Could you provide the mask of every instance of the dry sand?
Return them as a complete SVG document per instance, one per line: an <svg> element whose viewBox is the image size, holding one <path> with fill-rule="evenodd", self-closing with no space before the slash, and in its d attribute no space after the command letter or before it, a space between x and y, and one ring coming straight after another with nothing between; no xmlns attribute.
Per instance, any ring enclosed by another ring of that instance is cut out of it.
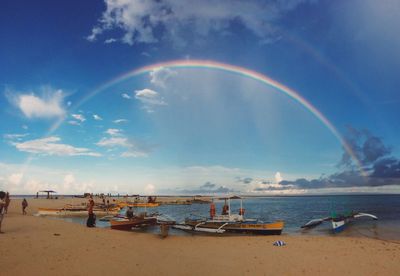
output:
<svg viewBox="0 0 400 276"><path fill-rule="evenodd" d="M28 215L21 216L21 200L12 199L9 212L3 222L3 230L7 233L0 235L0 275L180 275L400 275L400 241L390 242L366 238L294 236L257 236L227 237L192 236L170 236L162 240L156 235L96 228L91 229L81 225L53 219L31 216L38 206L49 207L60 207L65 203L72 203L70 199L59 200L29 199ZM284 240L288 246L276 247L271 244L278 239ZM83 200L74 199L75 203Z"/></svg>

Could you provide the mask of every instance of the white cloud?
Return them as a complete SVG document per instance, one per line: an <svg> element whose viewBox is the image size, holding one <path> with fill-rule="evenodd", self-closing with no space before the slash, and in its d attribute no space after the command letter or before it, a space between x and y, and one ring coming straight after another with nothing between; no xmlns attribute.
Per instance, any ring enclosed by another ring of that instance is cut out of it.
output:
<svg viewBox="0 0 400 276"><path fill-rule="evenodd" d="M95 145L112 149L119 148L123 148L126 150L119 155L122 157L135 157L133 158L142 157L147 157L150 150L143 147L139 145L134 141L129 139L122 134L122 130L118 129L110 128L104 132L112 137L104 137Z"/></svg>
<svg viewBox="0 0 400 276"><path fill-rule="evenodd" d="M87 121L86 120L86 118L81 114L72 114L71 116L75 119L81 122Z"/></svg>
<svg viewBox="0 0 400 276"><path fill-rule="evenodd" d="M89 179L81 180L79 176L76 176L73 172L55 169L50 167L40 167L33 165L27 166L24 164L14 164L0 163L0 185L4 190L8 191L12 194L36 194L37 191L50 189L54 190L59 194L82 194L85 192L96 192L95 188L98 188L97 192L103 192L108 190L107 186L94 185L95 181L89 178ZM97 181L102 181L98 177Z"/></svg>
<svg viewBox="0 0 400 276"><path fill-rule="evenodd" d="M64 176L63 181L62 187L58 187L57 189L58 189L64 194L82 194L86 192L90 192L93 191L94 186L94 182L81 182L77 181L74 174L70 173L69 173Z"/></svg>
<svg viewBox="0 0 400 276"><path fill-rule="evenodd" d="M147 184L144 189L144 191L147 195L151 195L155 194L155 190L156 190L155 186L152 184Z"/></svg>
<svg viewBox="0 0 400 276"><path fill-rule="evenodd" d="M102 138L96 145L103 147L114 147L118 146L125 147L130 147L130 145L127 138L123 137L112 137L110 138Z"/></svg>
<svg viewBox="0 0 400 276"><path fill-rule="evenodd" d="M117 40L113 38L108 38L110 39L107 39L103 42L106 44L110 44L116 42Z"/></svg>
<svg viewBox="0 0 400 276"><path fill-rule="evenodd" d="M232 23L239 23L255 35L263 40L273 36L276 30L274 25L286 12L295 8L303 2L317 2L313 0L290 0L265 2L254 0L241 1L221 0L162 0L158 1L126 0L105 0L106 9L92 30L91 34L86 38L90 41L95 41L98 36L104 33L115 29L122 30L121 42L131 45L137 43L155 43L162 39L168 40L177 43L182 43L189 38L198 37L204 37L213 32L225 33L233 31Z"/></svg>
<svg viewBox="0 0 400 276"><path fill-rule="evenodd" d="M73 125L80 126L81 125L80 122L72 120L68 121L68 124Z"/></svg>
<svg viewBox="0 0 400 276"><path fill-rule="evenodd" d="M117 119L112 122L118 124L121 123L125 123L129 121L126 119Z"/></svg>
<svg viewBox="0 0 400 276"><path fill-rule="evenodd" d="M126 99L131 99L132 97L126 93L124 93L120 95L122 96L122 97Z"/></svg>
<svg viewBox="0 0 400 276"><path fill-rule="evenodd" d="M29 126L25 125L20 126L25 130L29 129L28 128L28 127Z"/></svg>
<svg viewBox="0 0 400 276"><path fill-rule="evenodd" d="M103 32L102 28L98 27L94 27L92 30L91 36L90 34L87 38L87 40L91 41L95 41L96 40L96 36L102 33Z"/></svg>
<svg viewBox="0 0 400 276"><path fill-rule="evenodd" d="M142 90L136 90L135 93L135 98L142 102L147 112L154 112L153 108L155 107L153 106L158 106L167 105L167 104L162 98L159 93L153 90L149 89L144 89Z"/></svg>
<svg viewBox="0 0 400 276"><path fill-rule="evenodd" d="M123 135L121 129L108 129L105 133L109 134L112 137L104 137L95 145L112 149L119 148L124 148L125 151L120 154L121 157L147 157L150 151L150 149L140 145L136 142L130 139Z"/></svg>
<svg viewBox="0 0 400 276"><path fill-rule="evenodd" d="M272 181L264 179L264 178L257 179L251 182L247 190L247 192L251 193L266 194L301 194L305 192L305 190L301 189L299 189L293 185L289 185L287 184L283 185L279 183L283 180L283 176L280 172L276 172Z"/></svg>
<svg viewBox="0 0 400 276"><path fill-rule="evenodd" d="M137 99L144 100L151 100L158 97L158 93L157 92L150 89L144 89L142 90L136 90L135 92L135 96Z"/></svg>
<svg viewBox="0 0 400 276"><path fill-rule="evenodd" d="M19 185L24 175L21 173L15 173L11 174L8 178L9 183L13 185Z"/></svg>
<svg viewBox="0 0 400 276"><path fill-rule="evenodd" d="M45 155L68 156L93 156L97 157L102 155L98 153L93 152L86 148L79 148L66 144L58 143L62 140L57 136L46 137L46 138L31 140L19 143L12 143L19 151L32 153Z"/></svg>
<svg viewBox="0 0 400 276"><path fill-rule="evenodd" d="M63 183L64 189L69 190L71 189L72 185L76 182L75 178L73 174L69 174L65 175Z"/></svg>
<svg viewBox="0 0 400 276"><path fill-rule="evenodd" d="M95 114L93 114L93 118L96 120L101 121L99 120L103 120L99 115Z"/></svg>
<svg viewBox="0 0 400 276"><path fill-rule="evenodd" d="M277 172L275 175L275 183L278 184L283 180L283 177L282 177L280 172Z"/></svg>
<svg viewBox="0 0 400 276"><path fill-rule="evenodd" d="M30 134L26 133L24 134L5 134L2 136L6 139L11 140L20 140L24 137L28 136Z"/></svg>
<svg viewBox="0 0 400 276"><path fill-rule="evenodd" d="M122 157L127 157L125 158L134 157L132 158L146 157L148 156L148 152L142 151L135 149L129 149L131 150L122 153L121 156Z"/></svg>
<svg viewBox="0 0 400 276"><path fill-rule="evenodd" d="M16 105L23 113L26 117L31 118L46 118L59 117L64 116L65 112L64 107L63 109L62 104L64 97L62 90L58 90L54 92L48 92L46 96L40 97L33 94L21 94L17 96L14 101Z"/></svg>
<svg viewBox="0 0 400 276"><path fill-rule="evenodd" d="M167 80L173 76L177 75L177 72L170 69L169 68L159 67L160 68L153 69L150 73L150 79L151 83L152 83L160 87L161 87L165 88L166 82Z"/></svg>
<svg viewBox="0 0 400 276"><path fill-rule="evenodd" d="M108 129L104 132L112 136L115 136L121 134L122 130L118 129L117 129L112 128Z"/></svg>

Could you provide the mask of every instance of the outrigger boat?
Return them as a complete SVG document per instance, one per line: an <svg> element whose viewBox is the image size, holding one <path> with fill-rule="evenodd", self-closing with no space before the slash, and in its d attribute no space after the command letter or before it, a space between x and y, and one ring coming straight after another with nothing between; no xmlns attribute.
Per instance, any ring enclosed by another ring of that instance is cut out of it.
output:
<svg viewBox="0 0 400 276"><path fill-rule="evenodd" d="M239 214L231 214L230 199L228 199L228 205L227 203L227 199L225 199L225 205L223 206L222 215L215 215L215 207L214 203L211 203L210 208L210 218L206 219L186 219L183 223L174 225L173 228L193 232L198 232L220 234L228 233L247 234L270 235L280 235L284 227L284 221L278 221L271 223L265 223L261 222L256 219L245 219L244 217L245 209L242 208L242 200L241 202L241 206L239 210Z"/></svg>
<svg viewBox="0 0 400 276"><path fill-rule="evenodd" d="M127 231L131 230L135 228L139 228L152 225L156 225L157 223L157 218L155 214L151 214L148 217L146 213L141 213L141 214L130 219L123 217L125 218L118 218L111 220L110 219L111 229L118 230L122 230Z"/></svg>
<svg viewBox="0 0 400 276"><path fill-rule="evenodd" d="M321 224L326 221L330 221L331 223L333 232L336 233L341 232L349 222L357 218L364 217L370 217L375 220L379 219L374 215L365 213L357 212L349 212L351 213L343 214L333 214L332 216L323 218L310 220L310 221L300 227L303 228L308 229L313 228Z"/></svg>
<svg viewBox="0 0 400 276"><path fill-rule="evenodd" d="M143 207L145 208L144 212L138 213L140 214L135 214L132 212L131 217L118 217L111 220L109 220L111 227L111 229L118 230L122 230L129 231L129 230L141 228L149 226L156 225L158 222L158 215L157 213L153 213L148 215L146 209L149 206L145 205ZM155 202L155 198L149 197L149 201L145 204L156 204ZM130 209L134 206L131 206L127 205ZM128 211L127 214L125 215L128 215Z"/></svg>

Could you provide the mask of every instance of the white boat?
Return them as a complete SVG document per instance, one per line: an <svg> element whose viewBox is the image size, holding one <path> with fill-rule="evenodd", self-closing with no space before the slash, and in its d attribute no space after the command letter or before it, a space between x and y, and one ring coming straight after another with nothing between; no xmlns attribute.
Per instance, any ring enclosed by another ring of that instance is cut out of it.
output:
<svg viewBox="0 0 400 276"><path fill-rule="evenodd" d="M375 220L379 219L374 215L366 213L356 212L352 212L348 214L334 214L330 217L321 218L319 219L315 219L311 220L302 226L300 227L307 229L315 227L321 224L326 221L330 221L331 223L332 229L334 233L337 233L343 231L346 225L351 221L357 218L364 217L369 217L374 219Z"/></svg>
<svg viewBox="0 0 400 276"><path fill-rule="evenodd" d="M210 211L210 218L204 219L192 219L188 218L183 222L179 224L175 224L173 228L192 232L196 232L220 234L228 233L243 234L272 235L280 235L284 226L284 221L276 221L272 223L266 223L260 222L256 219L244 219L244 213L245 211L242 206L242 200L238 214L231 214L230 201L228 198L228 205L226 199L223 208L222 215L216 215L215 210L215 205L211 202Z"/></svg>

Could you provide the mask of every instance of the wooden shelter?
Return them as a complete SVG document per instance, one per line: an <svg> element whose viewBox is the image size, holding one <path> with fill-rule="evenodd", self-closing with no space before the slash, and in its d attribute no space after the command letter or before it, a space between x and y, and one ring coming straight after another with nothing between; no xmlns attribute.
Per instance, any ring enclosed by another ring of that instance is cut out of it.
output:
<svg viewBox="0 0 400 276"><path fill-rule="evenodd" d="M42 191L37 192L37 198L39 197L39 193L47 193L47 197L45 198L49 199L53 197L49 194L56 193L55 191L51 190L44 190Z"/></svg>

